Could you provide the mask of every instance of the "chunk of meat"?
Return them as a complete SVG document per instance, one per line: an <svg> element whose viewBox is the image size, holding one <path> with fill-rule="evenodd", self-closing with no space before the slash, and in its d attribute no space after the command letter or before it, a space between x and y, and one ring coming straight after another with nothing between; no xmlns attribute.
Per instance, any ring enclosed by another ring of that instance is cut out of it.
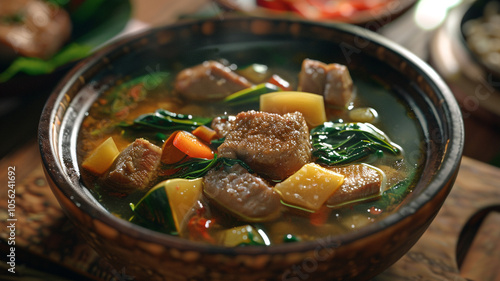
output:
<svg viewBox="0 0 500 281"><path fill-rule="evenodd" d="M309 59L305 59L302 64L302 68L299 74L299 84L298 89L301 91L323 95L326 103L338 107L344 107L353 99L353 83L347 67L343 65L334 63L328 64L318 61Z"/></svg>
<svg viewBox="0 0 500 281"><path fill-rule="evenodd" d="M298 170L311 159L311 148L309 131L305 119L301 113L297 112L282 115L257 111L240 112L236 117L231 130L227 133L225 141L218 148L219 156L241 160L248 164L255 172L268 178L281 180L286 178Z"/></svg>
<svg viewBox="0 0 500 281"><path fill-rule="evenodd" d="M69 15L65 10L41 0L2 0L0 7L0 56L5 60L12 58L18 55L45 59L49 58L57 52L70 37L72 27Z"/></svg>
<svg viewBox="0 0 500 281"><path fill-rule="evenodd" d="M235 119L235 116L224 116L220 117L217 117L213 119L211 124L211 128L216 131L218 138L222 138L225 137L232 127Z"/></svg>
<svg viewBox="0 0 500 281"><path fill-rule="evenodd" d="M252 222L272 220L278 216L281 210L280 195L261 178L255 175L249 173L246 169L236 163L235 165L229 168L212 169L204 176L204 192L208 197L216 202L221 206L241 219Z"/></svg>
<svg viewBox="0 0 500 281"><path fill-rule="evenodd" d="M135 191L145 191L150 187L157 175L157 168L159 167L161 154L161 148L144 139L137 139L132 143L119 154L108 171L102 176L101 181L103 185L111 190L126 193L131 193Z"/></svg>
<svg viewBox="0 0 500 281"><path fill-rule="evenodd" d="M175 83L175 90L184 98L194 101L199 101L216 100L224 98L236 92L252 86L252 85L248 80L232 71L231 69L216 61L207 61L199 65L183 70L177 75Z"/></svg>
<svg viewBox="0 0 500 281"><path fill-rule="evenodd" d="M326 202L328 206L335 206L354 201L374 196L380 194L384 187L386 179L385 174L379 169L369 165L363 164L354 164L349 166L337 167L333 167L328 169L345 176L343 184L334 192Z"/></svg>

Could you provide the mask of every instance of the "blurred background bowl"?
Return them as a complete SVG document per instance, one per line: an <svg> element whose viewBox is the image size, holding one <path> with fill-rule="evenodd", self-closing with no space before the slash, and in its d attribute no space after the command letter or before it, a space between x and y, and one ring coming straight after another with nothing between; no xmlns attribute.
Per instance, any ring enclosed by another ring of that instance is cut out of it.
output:
<svg viewBox="0 0 500 281"><path fill-rule="evenodd" d="M141 280L299 280L366 280L378 274L396 261L412 247L434 218L451 189L457 174L462 154L464 133L460 110L452 94L438 75L426 64L408 51L372 32L352 25L315 23L304 21L247 17L237 18L226 17L222 20L216 19L190 22L154 29L118 41L102 49L78 64L65 76L48 99L39 123L39 143L45 172L51 187L64 211L91 245L116 268L121 268L129 275ZM270 53L295 50L299 56L320 57L346 65L350 69L364 73L372 79L379 80L408 107L421 127L423 140L418 143L425 155L420 176L413 190L394 213L380 221L344 235L330 236L310 242L302 242L266 247L255 246L231 248L210 246L162 234L134 225L107 212L92 196L87 188L81 183L76 150L79 127L90 105L98 98L100 86L111 84L125 77L135 77L168 68L167 62L193 64L209 59L224 57L243 58L256 50L266 50Z"/></svg>
<svg viewBox="0 0 500 281"><path fill-rule="evenodd" d="M418 1L414 0L392 0L370 1L363 0L349 1L344 0L336 1L314 0L289 1L283 0L216 0L214 1L227 11L240 13L254 16L292 18L326 22L338 22L354 24L366 27L371 30L375 30L394 20L413 6Z"/></svg>
<svg viewBox="0 0 500 281"><path fill-rule="evenodd" d="M493 7L500 7L500 1L494 0L480 0L478 1L465 1L451 11L443 24L436 31L429 44L429 62L444 79L448 84L459 103L463 117L466 131L465 140L464 155L495 165L500 166L500 114L500 72L494 64L486 63L481 55L470 48L470 44L485 46L485 53L490 53L496 48L499 56L500 41L495 41L495 36L487 35L480 31L476 32L476 37L472 36L467 39L465 35L466 29L472 29L471 24L478 25L484 16L485 8L492 17L495 13L500 20L499 11ZM496 24L487 24L488 28L493 30L496 28L500 30L500 21ZM468 40L479 41L483 42L468 42ZM488 9L487 4L493 4Z"/></svg>

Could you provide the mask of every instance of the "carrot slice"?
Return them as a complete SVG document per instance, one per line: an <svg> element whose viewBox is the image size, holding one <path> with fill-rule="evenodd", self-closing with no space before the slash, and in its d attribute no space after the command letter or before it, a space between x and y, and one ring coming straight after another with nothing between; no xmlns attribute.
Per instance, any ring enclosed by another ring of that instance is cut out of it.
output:
<svg viewBox="0 0 500 281"><path fill-rule="evenodd" d="M169 138L165 141L162 147L162 149L161 162L165 164L173 164L178 162L183 159L186 155L186 154L174 146L173 142L176 135L177 135L178 131L172 133Z"/></svg>
<svg viewBox="0 0 500 281"><path fill-rule="evenodd" d="M271 78L269 79L268 83L270 83L279 87L283 90L286 91L291 91L292 89L289 82L285 80L276 74L273 74Z"/></svg>
<svg viewBox="0 0 500 281"><path fill-rule="evenodd" d="M178 131L173 140L173 145L178 149L183 152L190 157L195 158L213 159L214 155L210 147L204 143L194 135L186 131Z"/></svg>
<svg viewBox="0 0 500 281"><path fill-rule="evenodd" d="M193 135L208 143L210 143L212 140L217 139L217 132L214 130L206 126L203 125L198 127L194 130L192 132Z"/></svg>

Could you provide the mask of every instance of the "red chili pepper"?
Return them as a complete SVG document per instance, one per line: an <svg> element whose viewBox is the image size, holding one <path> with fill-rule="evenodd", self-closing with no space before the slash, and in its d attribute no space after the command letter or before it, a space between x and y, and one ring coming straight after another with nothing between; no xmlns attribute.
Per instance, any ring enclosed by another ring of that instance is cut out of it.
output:
<svg viewBox="0 0 500 281"><path fill-rule="evenodd" d="M213 221L205 218L200 215L204 212L204 208L199 209L196 215L190 218L187 227L189 232L190 238L196 240L200 240L215 244L215 239L210 235L208 231L210 227L213 223Z"/></svg>
<svg viewBox="0 0 500 281"><path fill-rule="evenodd" d="M384 210L375 207L371 207L369 210L369 213L374 215L378 215L382 213L383 211Z"/></svg>
<svg viewBox="0 0 500 281"><path fill-rule="evenodd" d="M310 215L310 221L311 225L317 226L321 226L325 224L329 217L332 209L325 206L322 206L320 209Z"/></svg>

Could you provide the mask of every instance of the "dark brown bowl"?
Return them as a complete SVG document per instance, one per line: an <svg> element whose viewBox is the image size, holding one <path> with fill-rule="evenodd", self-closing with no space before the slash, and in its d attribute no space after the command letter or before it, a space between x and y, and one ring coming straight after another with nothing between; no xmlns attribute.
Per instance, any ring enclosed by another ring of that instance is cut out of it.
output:
<svg viewBox="0 0 500 281"><path fill-rule="evenodd" d="M152 30L119 41L99 51L76 66L59 84L48 100L40 120L39 131L40 148L47 178L62 207L91 245L119 271L143 280L366 280L386 269L408 251L426 229L440 208L453 185L461 161L464 133L460 110L452 94L437 74L427 65L408 51L369 31L354 26L325 24L287 20L252 18L225 18L184 23ZM158 233L132 224L108 213L90 194L80 180L80 173L76 156L76 140L80 124L88 108L97 99L99 85L129 75L133 77L165 69L169 63L180 62L194 64L210 58L223 57L241 60L255 58L255 49L262 55L258 58L261 62L270 53L294 53L342 63L385 84L392 93L408 106L409 114L414 115L422 130L423 140L417 144L425 153L421 174L412 193L403 201L397 211L380 221L344 235L330 236L310 242L302 242L265 247L254 246L230 248L202 244Z"/></svg>

